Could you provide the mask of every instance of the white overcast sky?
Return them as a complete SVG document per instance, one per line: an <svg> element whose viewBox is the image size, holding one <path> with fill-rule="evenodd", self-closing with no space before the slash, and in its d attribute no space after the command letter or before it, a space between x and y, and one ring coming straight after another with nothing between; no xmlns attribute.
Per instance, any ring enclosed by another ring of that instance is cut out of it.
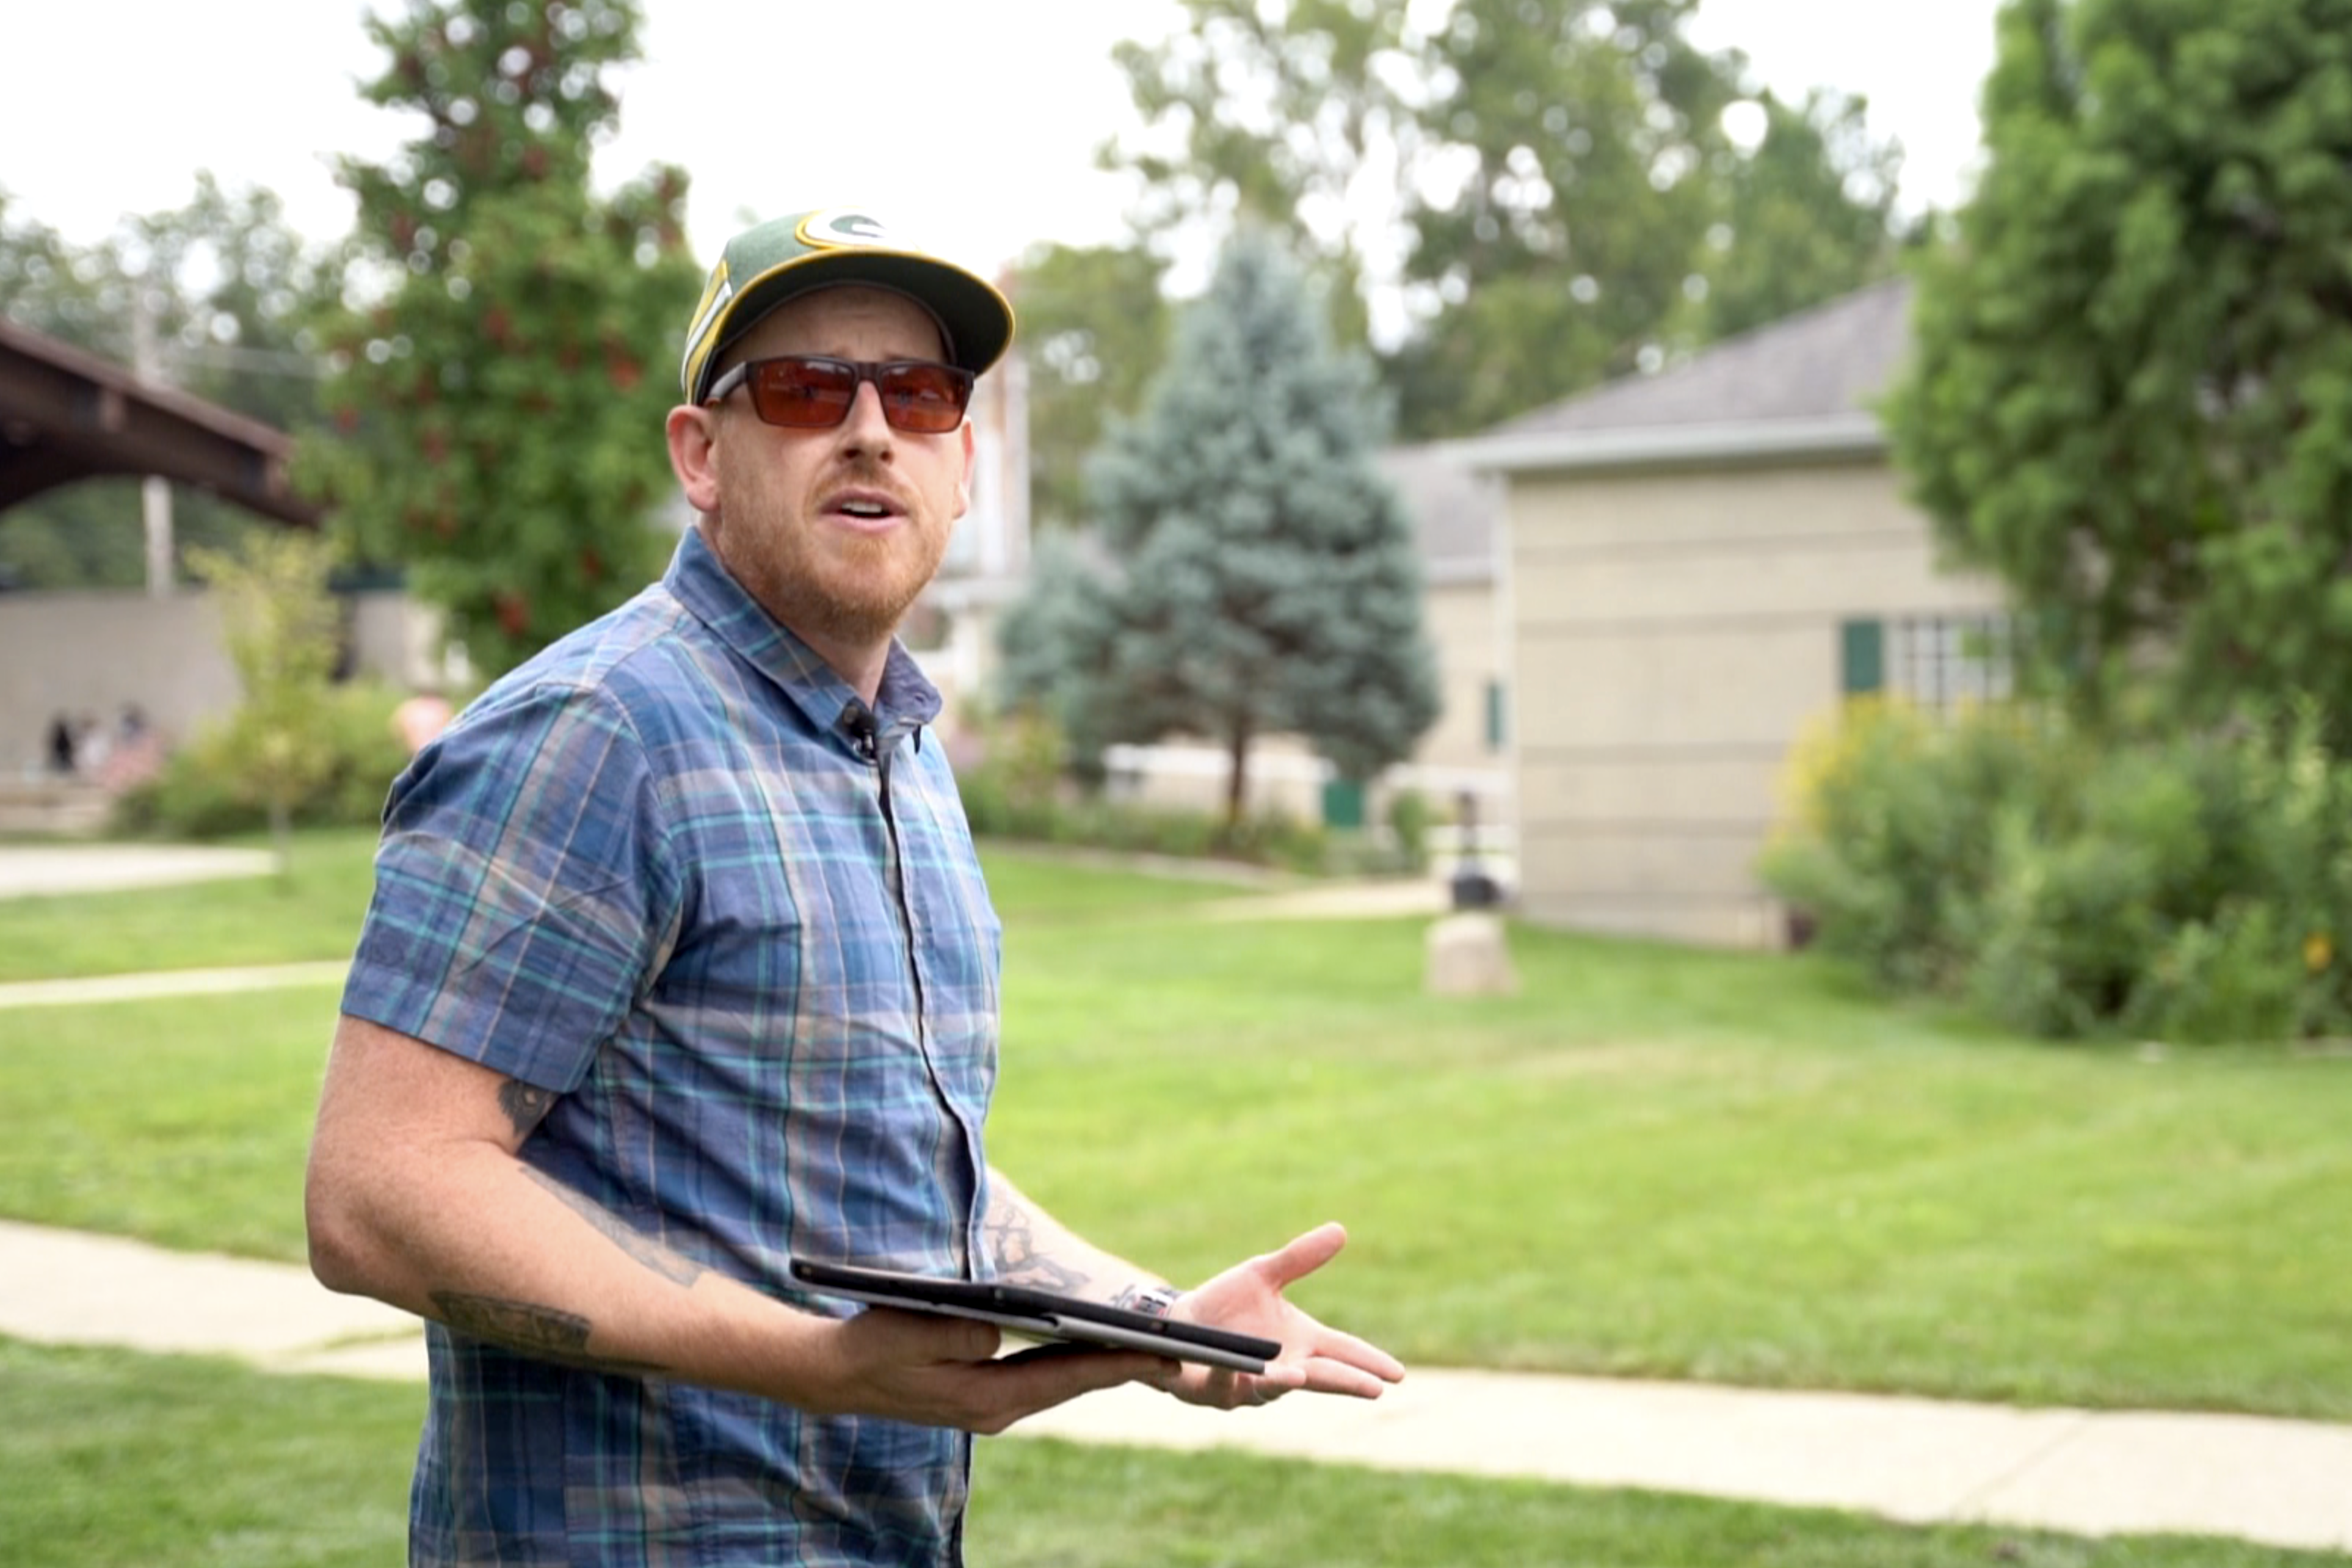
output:
<svg viewBox="0 0 2352 1568"><path fill-rule="evenodd" d="M598 163L607 184L660 160L690 173L689 239L705 260L740 218L827 205L864 205L972 267L992 271L1037 239L1088 244L1118 237L1125 191L1092 165L1095 146L1132 119L1109 49L1120 37L1161 37L1181 13L1164 0L645 0L644 62L621 77L622 130ZM385 156L415 123L361 101L353 85L383 63L362 29L362 0L10 1L0 34L0 182L16 216L46 224L81 244L102 238L123 215L182 205L202 167L233 189L254 184L278 191L296 230L317 241L347 232L354 209L328 173L329 152ZM1817 83L1868 95L1872 128L1906 146L1905 207L1951 204L1961 195L1977 150L1977 91L1990 63L1994 0L1704 0L1696 34L1706 46L1745 48L1764 83L1792 96ZM404 0L380 0L375 10L404 11Z"/></svg>

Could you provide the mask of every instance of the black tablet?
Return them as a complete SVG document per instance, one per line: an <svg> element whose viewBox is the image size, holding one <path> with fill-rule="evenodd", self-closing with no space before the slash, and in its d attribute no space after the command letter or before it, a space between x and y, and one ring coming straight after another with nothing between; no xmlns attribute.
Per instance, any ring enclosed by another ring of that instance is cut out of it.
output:
<svg viewBox="0 0 2352 1568"><path fill-rule="evenodd" d="M789 1264L792 1279L813 1292L899 1309L989 1321L1014 1334L1043 1341L1141 1350L1165 1357L1259 1373L1281 1352L1276 1341L1171 1320L1019 1285L953 1279L830 1264L793 1256Z"/></svg>

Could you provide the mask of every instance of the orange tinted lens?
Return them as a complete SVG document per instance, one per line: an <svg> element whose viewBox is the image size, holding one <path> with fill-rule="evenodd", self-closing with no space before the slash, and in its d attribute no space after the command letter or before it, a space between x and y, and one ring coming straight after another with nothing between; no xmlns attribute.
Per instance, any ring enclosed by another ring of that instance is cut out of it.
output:
<svg viewBox="0 0 2352 1568"><path fill-rule="evenodd" d="M842 422L854 400L859 378L853 367L837 362L786 358L763 361L755 365L749 384L757 415L763 422L779 426L824 428Z"/></svg>
<svg viewBox="0 0 2352 1568"><path fill-rule="evenodd" d="M897 427L917 433L941 433L957 428L962 418L971 383L949 366L922 363L901 363L883 366L877 381L887 421Z"/></svg>

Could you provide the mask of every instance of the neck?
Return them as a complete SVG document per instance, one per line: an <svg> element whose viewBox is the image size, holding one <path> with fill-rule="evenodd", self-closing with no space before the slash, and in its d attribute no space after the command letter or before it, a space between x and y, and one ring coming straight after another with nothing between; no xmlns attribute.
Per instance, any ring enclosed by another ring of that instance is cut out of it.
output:
<svg viewBox="0 0 2352 1568"><path fill-rule="evenodd" d="M778 619L850 686L870 709L877 704L879 687L887 661L891 641L886 637L878 645L862 640L852 642L808 630L779 616Z"/></svg>

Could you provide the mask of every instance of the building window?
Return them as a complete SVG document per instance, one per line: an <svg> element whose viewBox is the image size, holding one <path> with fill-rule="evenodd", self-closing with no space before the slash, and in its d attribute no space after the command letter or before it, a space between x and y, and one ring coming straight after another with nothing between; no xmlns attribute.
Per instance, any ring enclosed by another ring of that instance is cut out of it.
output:
<svg viewBox="0 0 2352 1568"><path fill-rule="evenodd" d="M1915 616L1847 621L1841 626L1841 689L1847 697L1885 690L1927 711L1948 711L1967 704L2000 700L2011 695L2012 688L2007 617L1997 615Z"/></svg>
<svg viewBox="0 0 2352 1568"><path fill-rule="evenodd" d="M1486 686L1486 745L1490 752L1502 752L1507 742L1505 687L1501 680L1489 680Z"/></svg>

